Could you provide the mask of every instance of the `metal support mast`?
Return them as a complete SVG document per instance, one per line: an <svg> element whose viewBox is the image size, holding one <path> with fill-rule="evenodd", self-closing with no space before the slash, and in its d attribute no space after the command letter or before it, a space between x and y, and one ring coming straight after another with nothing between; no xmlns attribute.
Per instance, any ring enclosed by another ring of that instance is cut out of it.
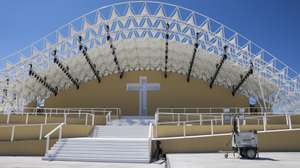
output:
<svg viewBox="0 0 300 168"><path fill-rule="evenodd" d="M124 70L121 70L121 68L118 61L116 53L116 49L113 44L112 41L110 34L110 29L109 25L106 25L105 28L107 35L107 41L109 42L111 50L112 50L112 54L114 58L115 65L117 66L117 69L120 75L120 78L122 78L124 74Z"/></svg>
<svg viewBox="0 0 300 168"><path fill-rule="evenodd" d="M197 32L196 35L196 41L194 45L194 47L192 59L190 62L190 64L187 75L187 82L191 81L190 80L190 78L192 70L194 63L195 58L199 44L198 42L199 38L199 32Z"/></svg>
<svg viewBox="0 0 300 168"><path fill-rule="evenodd" d="M79 42L79 49L82 53L86 60L93 72L93 73L97 79L99 84L101 82L101 78L99 74L100 73L99 70L96 70L96 64L92 63L92 62L89 57L87 51L87 47L85 46L83 46L82 41L82 36L79 36L78 40Z"/></svg>
<svg viewBox="0 0 300 168"><path fill-rule="evenodd" d="M164 73L164 77L167 78L168 73L167 75L168 66L167 68L168 62L168 49L169 41L168 43L169 37L169 28L170 26L168 22L166 25L166 33L165 40L166 38L165 47L165 64Z"/></svg>
<svg viewBox="0 0 300 168"><path fill-rule="evenodd" d="M244 77L243 75L239 76L242 78L241 79L237 86L235 87L233 84L233 89L232 94L234 97L236 93L241 86L248 78L248 77L254 73L253 67L253 63L251 61L250 66L250 68Z"/></svg>
<svg viewBox="0 0 300 168"><path fill-rule="evenodd" d="M45 87L50 91L56 96L58 93L58 87L53 87L47 82L47 78L46 77L42 77L36 73L33 69L32 64L29 64L30 67L29 72L29 76L32 76L34 78Z"/></svg>
<svg viewBox="0 0 300 168"><path fill-rule="evenodd" d="M54 57L54 63L57 64L57 65L62 72L67 76L76 87L78 90L79 88L79 84L78 79L73 78L71 74L69 72L69 68L68 66L64 66L60 60L58 59L57 54L57 50L53 50L52 54Z"/></svg>
<svg viewBox="0 0 300 168"><path fill-rule="evenodd" d="M228 56L227 57L227 52L228 46L224 46L224 53L222 58L219 64L216 64L216 70L213 76L212 78L211 76L211 81L209 86L211 87L209 88L212 88L215 81L223 64L227 58Z"/></svg>

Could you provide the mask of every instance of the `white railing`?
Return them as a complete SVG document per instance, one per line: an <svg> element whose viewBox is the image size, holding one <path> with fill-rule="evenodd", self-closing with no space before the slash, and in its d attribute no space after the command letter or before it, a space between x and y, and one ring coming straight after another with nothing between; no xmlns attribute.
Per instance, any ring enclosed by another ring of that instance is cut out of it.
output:
<svg viewBox="0 0 300 168"><path fill-rule="evenodd" d="M113 115L119 117L121 116L121 109L119 108L40 108L30 107L26 107L20 112L15 112L18 113L25 113L29 112L38 114L43 113L55 114L62 113L79 113L77 114L86 113L91 113L97 115L101 114L105 115L110 112L112 116Z"/></svg>
<svg viewBox="0 0 300 168"><path fill-rule="evenodd" d="M157 108L156 111L158 113L162 112L175 113L223 113L227 112L236 113L242 113L259 112L270 111L270 108L269 110L264 108L265 107L203 107L177 107L175 108Z"/></svg>
<svg viewBox="0 0 300 168"><path fill-rule="evenodd" d="M157 139L159 130L158 127L160 125L175 125L183 127L182 132L182 137L186 137L187 135L186 131L186 127L194 124L199 125L210 125L210 134L215 135L214 127L218 126L229 125L233 125L232 117L236 115L239 116L237 123L240 127L240 125L246 126L244 125L255 125L262 126L262 132L266 132L270 130L268 130L268 124L271 125L273 121L271 119L275 117L282 117L281 123L278 125L286 125L287 130L291 130L295 129L292 122L291 116L299 116L300 118L300 113L296 114L274 114L266 112L257 114L249 113L240 114L234 113L160 113L155 113L155 123L156 129L155 136ZM172 121L159 121L159 115L166 115L170 117ZM189 120L189 117L195 117L195 116L199 117L199 120ZM246 122L250 120L255 120L258 122L249 124ZM204 115L206 117L211 117L211 119L203 119ZM183 117L180 116L184 116L185 120L179 120ZM285 129L279 128L276 130L285 130ZM298 124L300 125L300 120L299 123L294 123L295 125ZM225 121L226 116L229 118ZM277 129L270 129L275 130Z"/></svg>
<svg viewBox="0 0 300 168"><path fill-rule="evenodd" d="M6 115L6 124L10 124L11 122L11 116L14 115L19 115L24 116L25 114L25 124L28 124L29 122L29 116L32 115L36 115L34 116L40 115L38 116L44 115L44 124L47 124L48 122L49 117L51 117L57 115L63 115L64 123L67 124L68 118L68 117L71 118L70 115L78 115L78 118L85 115L85 125L88 125L89 116L91 119L91 125L94 125L95 123L95 114L89 113L69 113L65 112L49 113L43 113L38 112L38 113L27 112L25 113L16 113L0 114L2 115ZM110 114L110 112L107 112L107 114Z"/></svg>
<svg viewBox="0 0 300 168"><path fill-rule="evenodd" d="M12 143L15 139L15 133L16 135L15 131L17 127L29 127L40 126L39 133L39 138L37 139L41 140L44 133L44 127L46 126L57 125L60 123L53 123L49 124L26 124L10 125L6 125L0 126L0 128L11 128L10 139L10 140Z"/></svg>
<svg viewBox="0 0 300 168"><path fill-rule="evenodd" d="M62 131L64 123L62 123L60 124L46 135L47 136L43 136L46 138L46 153L48 152L50 145L50 139L51 135L57 131L58 130L59 130L59 134L58 139L59 141L62 137Z"/></svg>

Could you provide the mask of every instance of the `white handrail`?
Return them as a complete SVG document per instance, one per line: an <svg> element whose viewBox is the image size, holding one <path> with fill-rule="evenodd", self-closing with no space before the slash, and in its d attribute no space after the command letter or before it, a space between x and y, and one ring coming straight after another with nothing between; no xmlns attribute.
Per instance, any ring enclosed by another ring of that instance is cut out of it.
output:
<svg viewBox="0 0 300 168"><path fill-rule="evenodd" d="M62 130L64 123L62 123L60 124L46 135L43 137L47 139L46 142L46 154L48 152L50 143L50 136L55 132L58 130L59 130L59 134L58 139L60 140L62 137Z"/></svg>
<svg viewBox="0 0 300 168"><path fill-rule="evenodd" d="M183 131L182 137L186 137L186 125L187 123L191 123L202 124L202 122L206 122L209 121L210 125L210 127L211 135L215 135L214 131L214 127L218 125L217 121L220 121L222 127L224 124L224 115L229 115L226 113L217 113L215 114L221 115L220 118L221 119L215 118L203 120L201 119L202 115L206 115L208 113L199 113L196 115L192 115L196 116L200 114L200 120L196 120L180 121L180 115L186 116L188 114L186 113L169 113L167 114L171 116L171 119L174 114L178 115L178 120L174 122L172 118L171 120L173 121L166 121L162 122L158 121L156 124L156 139L158 136L158 126L160 125L164 125L177 124L179 127L182 123ZM243 123L241 124L246 125L247 125L246 119L256 119L260 126L259 121L262 121L262 125L263 127L261 132L267 132L270 130L267 130L268 120L269 119L273 117L282 117L286 120L283 124L288 126L287 130L293 130L297 128L293 128L291 116L294 115L300 115L300 114L273 114L263 113L263 114L251 116L246 116L240 115L244 117L243 118L239 118L237 122L238 122L239 125L241 120ZM279 128L277 129L274 130L284 130L286 129ZM232 125L232 122L230 122L230 125ZM235 115L235 113L232 114ZM213 123L215 122L216 124Z"/></svg>
<svg viewBox="0 0 300 168"><path fill-rule="evenodd" d="M68 112L67 114L67 112L61 113L52 113L54 114L48 113L35 113L29 112L27 113L26 114L25 119L25 123L27 126L29 119L29 115L43 115L45 116L44 121L43 123L46 124L48 123L48 114L51 118L52 115L63 115L64 119L64 123L68 123L67 122L68 115L72 115L76 114L76 115L79 113L72 113ZM95 121L95 114L89 113L81 113L82 115L86 115L85 124L88 125L88 116L91 116L92 118L92 124L90 125L94 125ZM25 114L21 113L10 113L6 114L2 114L0 115L5 115L7 116L6 123L6 124L10 124L10 121L11 115L22 115L22 116ZM80 115L77 117L80 118ZM109 113L111 112L107 112L105 113Z"/></svg>
<svg viewBox="0 0 300 168"><path fill-rule="evenodd" d="M12 143L15 139L15 131L17 127L22 127L26 126L24 127L40 126L39 137L40 140L42 137L44 124L16 124L14 125L0 125L0 128L7 128L11 127L10 140ZM49 125L56 125L59 123L49 123L51 124L46 124Z"/></svg>
<svg viewBox="0 0 300 168"><path fill-rule="evenodd" d="M92 114L102 113L106 114L106 113L110 112L118 117L121 115L121 109L119 108L114 107L110 108L39 108L31 107L27 107L22 110L24 111L18 112L14 112L17 113L27 113L27 111L31 111L36 114L45 113L56 113L54 114L63 113L71 113L69 112L76 113L94 113Z"/></svg>

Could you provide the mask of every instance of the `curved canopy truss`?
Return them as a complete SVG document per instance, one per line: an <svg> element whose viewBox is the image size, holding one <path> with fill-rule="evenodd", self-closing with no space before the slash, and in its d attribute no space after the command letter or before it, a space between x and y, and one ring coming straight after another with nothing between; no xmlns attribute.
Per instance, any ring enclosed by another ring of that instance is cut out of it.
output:
<svg viewBox="0 0 300 168"><path fill-rule="evenodd" d="M152 70L174 72L187 75L191 58L195 56L191 76L203 80L210 81L224 53L223 47L227 46L228 50L227 55L228 57L215 81L216 85L221 85L230 89L241 80L240 75L247 72L252 63L254 74L243 84L238 93L251 97L255 97L264 107L271 106L276 107L277 110L292 111L299 105L298 101L300 84L300 79L297 73L267 51L230 28L213 19L195 11L167 3L148 1L133 1L114 4L100 8L79 17L70 22L18 52L1 59L0 64L1 71L0 80L0 107L5 110L18 110L28 103L36 99L45 99L53 93L45 88L41 83L55 86L59 91L72 86L72 82L70 76L76 78L77 82L83 83L101 76L105 76L122 71L126 72L138 70ZM38 82L29 76L29 65L32 65L32 70L45 77ZM53 50L57 51L60 62L60 70L53 61ZM79 44L88 47L84 49L78 50ZM196 51L193 45L198 44ZM78 42L79 36L83 38Z"/></svg>

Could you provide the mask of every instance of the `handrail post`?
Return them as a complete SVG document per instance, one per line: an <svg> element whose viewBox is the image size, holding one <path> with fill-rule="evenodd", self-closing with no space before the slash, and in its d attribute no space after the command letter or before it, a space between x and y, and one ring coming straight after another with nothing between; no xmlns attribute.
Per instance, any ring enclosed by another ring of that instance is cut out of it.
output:
<svg viewBox="0 0 300 168"><path fill-rule="evenodd" d="M50 136L48 136L46 142L46 154L47 154L49 149L50 143Z"/></svg>
<svg viewBox="0 0 300 168"><path fill-rule="evenodd" d="M185 138L186 134L186 122L184 122L183 125L183 135Z"/></svg>
<svg viewBox="0 0 300 168"><path fill-rule="evenodd" d="M45 113L45 118L44 123L47 124L47 121L48 115L49 114Z"/></svg>
<svg viewBox="0 0 300 168"><path fill-rule="evenodd" d="M179 127L180 123L180 113L177 113L177 124Z"/></svg>
<svg viewBox="0 0 300 168"><path fill-rule="evenodd" d="M263 128L265 132L267 130L266 125L267 127L267 118L266 113L265 111L263 118Z"/></svg>
<svg viewBox="0 0 300 168"><path fill-rule="evenodd" d="M65 112L64 114L64 121L65 125L67 122L67 117Z"/></svg>
<svg viewBox="0 0 300 168"><path fill-rule="evenodd" d="M59 127L59 139L58 137L59 141L62 137L62 130L63 126Z"/></svg>
<svg viewBox="0 0 300 168"><path fill-rule="evenodd" d="M14 141L15 129L16 126L14 124L12 127L11 137L10 141L13 142Z"/></svg>
<svg viewBox="0 0 300 168"><path fill-rule="evenodd" d="M86 113L85 124L86 126L88 123L88 113Z"/></svg>
<svg viewBox="0 0 300 168"><path fill-rule="evenodd" d="M289 126L289 123L288 114L285 114L286 120L286 125Z"/></svg>
<svg viewBox="0 0 300 168"><path fill-rule="evenodd" d="M43 132L43 124L40 125L40 129L39 140L43 139L42 138Z"/></svg>
<svg viewBox="0 0 300 168"><path fill-rule="evenodd" d="M28 124L28 120L29 114L27 112L26 115L25 123Z"/></svg>
<svg viewBox="0 0 300 168"><path fill-rule="evenodd" d="M292 128L291 115L289 113L288 117L289 129L293 129Z"/></svg>
<svg viewBox="0 0 300 168"><path fill-rule="evenodd" d="M222 112L221 117L221 124L223 127L224 123L224 114Z"/></svg>
<svg viewBox="0 0 300 168"><path fill-rule="evenodd" d="M94 127L95 121L95 114L92 114L92 124Z"/></svg>
<svg viewBox="0 0 300 168"><path fill-rule="evenodd" d="M10 114L11 116L10 112L8 115L7 113L7 121L6 121L8 125L10 121Z"/></svg>
<svg viewBox="0 0 300 168"><path fill-rule="evenodd" d="M200 125L202 125L202 114L200 114Z"/></svg>
<svg viewBox="0 0 300 168"><path fill-rule="evenodd" d="M211 135L215 134L214 133L213 124L213 120L211 120Z"/></svg>

